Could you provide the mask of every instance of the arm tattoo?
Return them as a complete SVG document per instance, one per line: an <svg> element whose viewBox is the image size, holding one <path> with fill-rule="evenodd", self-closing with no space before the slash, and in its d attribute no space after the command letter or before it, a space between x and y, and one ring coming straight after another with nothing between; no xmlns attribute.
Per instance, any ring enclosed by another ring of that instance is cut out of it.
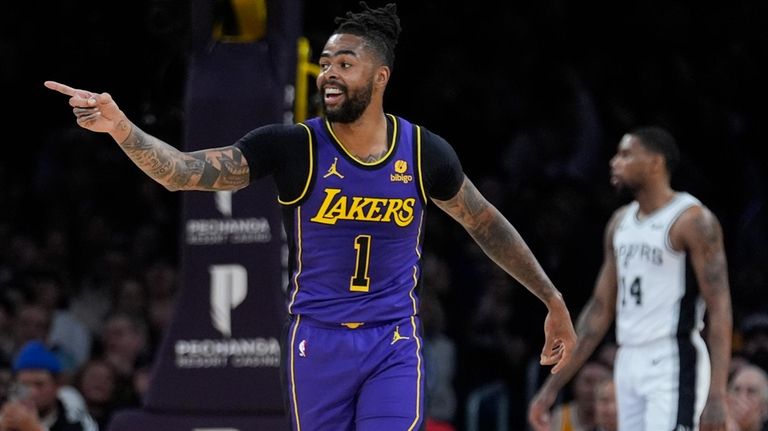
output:
<svg viewBox="0 0 768 431"><path fill-rule="evenodd" d="M131 123L128 121L124 119L125 120L122 120L118 123L117 128L124 131L131 127Z"/></svg>
<svg viewBox="0 0 768 431"><path fill-rule="evenodd" d="M717 219L709 210L703 210L694 217L690 226L689 236L691 239L688 245L696 267L699 280L701 294L706 302L708 311L708 341L710 354L711 370L710 397L714 395L719 397L725 394L728 378L728 365L731 352L732 316L732 311L727 272L727 266L721 228Z"/></svg>
<svg viewBox="0 0 768 431"><path fill-rule="evenodd" d="M239 150L233 147L204 150L191 153L184 153L164 142L146 133L134 126L129 136L120 146L136 165L152 178L170 190L234 190L244 187L249 182L249 170L246 162Z"/></svg>
<svg viewBox="0 0 768 431"><path fill-rule="evenodd" d="M463 226L488 256L502 268L540 298L544 300L557 292L523 239L516 230L497 209L486 200L467 178L457 194L448 201L435 201L439 206Z"/></svg>
<svg viewBox="0 0 768 431"><path fill-rule="evenodd" d="M197 187L207 190L214 190L219 189L214 185L218 184L226 189L237 189L244 185L243 181L248 179L248 169L242 165L244 162L241 152L232 150L230 155L230 151L202 151L191 153L190 157L194 158L187 163L194 164L199 171L199 179L197 183Z"/></svg>
<svg viewBox="0 0 768 431"><path fill-rule="evenodd" d="M202 174L206 162L193 157L190 159L177 161L175 162L176 166L172 175L169 180L172 188L176 190L182 189L186 185L188 184L193 176Z"/></svg>
<svg viewBox="0 0 768 431"><path fill-rule="evenodd" d="M726 286L727 268L725 253L723 249L722 234L718 224L712 215L702 214L694 219L693 228L698 239L697 244L703 257L705 262L703 275L705 280L712 286Z"/></svg>
<svg viewBox="0 0 768 431"><path fill-rule="evenodd" d="M467 178L464 183L454 197L447 201L437 202L438 205L460 223L471 233L480 228L480 216L490 205L471 184Z"/></svg>

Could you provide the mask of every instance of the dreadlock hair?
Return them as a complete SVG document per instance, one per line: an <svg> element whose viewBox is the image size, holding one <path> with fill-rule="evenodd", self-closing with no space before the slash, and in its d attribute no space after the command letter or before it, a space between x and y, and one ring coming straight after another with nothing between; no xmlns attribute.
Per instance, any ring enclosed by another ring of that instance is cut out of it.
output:
<svg viewBox="0 0 768 431"><path fill-rule="evenodd" d="M363 9L360 13L346 12L346 17L336 17L334 22L339 25L332 34L350 34L362 37L380 56L387 66L392 69L394 64L395 50L401 30L400 21L396 13L396 4L390 3L382 7L373 9L368 6L365 1L360 1L360 5Z"/></svg>
<svg viewBox="0 0 768 431"><path fill-rule="evenodd" d="M670 175L673 173L679 162L680 156L680 151L673 136L666 130L660 127L652 126L650 127L643 127L632 130L629 134L638 138L644 146L650 151L664 156L667 169Z"/></svg>

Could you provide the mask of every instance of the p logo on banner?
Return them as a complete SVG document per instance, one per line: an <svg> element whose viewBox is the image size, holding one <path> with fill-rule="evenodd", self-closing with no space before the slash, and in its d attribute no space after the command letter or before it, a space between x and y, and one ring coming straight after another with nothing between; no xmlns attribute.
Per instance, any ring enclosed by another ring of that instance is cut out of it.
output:
<svg viewBox="0 0 768 431"><path fill-rule="evenodd" d="M233 192L229 191L216 191L214 197L215 205L218 211L223 215L227 217L232 217L232 196Z"/></svg>
<svg viewBox="0 0 768 431"><path fill-rule="evenodd" d="M231 322L231 311L242 303L247 295L247 269L241 265L235 264L228 264L226 265L213 265L209 267L211 278L210 294L211 316L213 326L226 337L232 337Z"/></svg>

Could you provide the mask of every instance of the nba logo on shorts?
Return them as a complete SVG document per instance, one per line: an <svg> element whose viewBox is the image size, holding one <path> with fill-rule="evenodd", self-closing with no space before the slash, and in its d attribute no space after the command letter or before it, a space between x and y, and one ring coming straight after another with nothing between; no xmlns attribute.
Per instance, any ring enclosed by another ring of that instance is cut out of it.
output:
<svg viewBox="0 0 768 431"><path fill-rule="evenodd" d="M299 356L302 357L306 357L306 354L307 340L305 339L301 341L298 346L299 352Z"/></svg>

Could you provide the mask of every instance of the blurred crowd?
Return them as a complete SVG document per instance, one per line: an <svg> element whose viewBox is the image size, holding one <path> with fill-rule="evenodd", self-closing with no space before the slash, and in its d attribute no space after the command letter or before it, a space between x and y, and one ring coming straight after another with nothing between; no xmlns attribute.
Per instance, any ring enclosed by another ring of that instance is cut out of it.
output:
<svg viewBox="0 0 768 431"><path fill-rule="evenodd" d="M611 9L556 0L478 10L470 4L447 7L441 2L409 2L400 6L404 29L387 103L389 111L421 123L453 144L475 184L516 225L576 315L590 294L601 257L602 228L613 210L623 203L608 186L608 161L623 133L634 126L659 123L677 136L684 162L673 183L703 200L722 221L728 255L735 323L732 412L740 412L733 430L757 430L768 414L768 303L763 292L768 283L768 219L765 186L766 161L758 155L763 126L757 107L766 84L758 65L765 64L768 42L759 24L768 18L768 6L755 1L721 5L644 4ZM115 409L140 405L154 356L179 290L179 197L144 177L108 138L80 131L58 97L42 93L42 80L54 79L113 92L147 131L180 146L184 126L185 2L145 0L116 22L98 5L56 5L58 16L41 16L38 24L50 42L45 47L24 35L31 6L14 1L0 19L1 82L17 112L35 116L36 128L11 131L0 161L0 362L5 383L12 381L14 359L29 340L44 340L60 362L61 383L78 391L94 420L104 427ZM437 211L431 211L426 234L422 298L426 335L428 410L432 429L487 429L502 404L510 429L525 429L525 404L546 371L537 366L545 309L531 294L491 263L457 225ZM586 430L611 428L610 384L611 350L611 339L588 368L591 390L581 390L578 377L562 399ZM305 2L305 32L317 51L324 41L332 18L346 8L343 1ZM119 71L125 60L116 53L134 57L137 74L98 75L91 62ZM66 20L79 18L78 39L66 36ZM421 17L455 24L429 26ZM12 115L10 130L23 123Z"/></svg>

